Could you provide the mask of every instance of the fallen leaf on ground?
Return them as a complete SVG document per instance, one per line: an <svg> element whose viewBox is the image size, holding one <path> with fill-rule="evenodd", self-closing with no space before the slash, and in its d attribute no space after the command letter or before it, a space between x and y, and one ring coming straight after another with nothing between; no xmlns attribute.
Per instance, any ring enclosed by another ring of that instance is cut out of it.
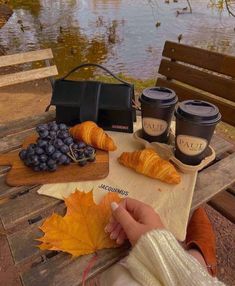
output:
<svg viewBox="0 0 235 286"><path fill-rule="evenodd" d="M43 250L56 250L70 253L74 256L78 256L93 253L100 249L116 247L118 246L114 241L110 239L109 234L105 233L104 229L108 222L111 216L111 201L120 202L121 198L115 193L108 193L98 205L93 202L93 192L91 191L87 193L76 191L64 200L67 207L67 211L64 217L61 216L55 213L45 220L45 221L40 228L44 233L44 237L37 239L43 243L39 245L39 248Z"/></svg>

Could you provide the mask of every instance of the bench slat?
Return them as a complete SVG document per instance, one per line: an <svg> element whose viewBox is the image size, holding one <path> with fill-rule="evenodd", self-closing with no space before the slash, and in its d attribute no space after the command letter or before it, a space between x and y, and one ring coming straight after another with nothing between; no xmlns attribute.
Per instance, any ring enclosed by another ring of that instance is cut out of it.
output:
<svg viewBox="0 0 235 286"><path fill-rule="evenodd" d="M3 75L0 76L0 87L2 87L20 83L26 82L39 79L46 78L48 77L57 75L58 73L56 66L55 65L53 66L40 68L26 71L19 72L11 74Z"/></svg>
<svg viewBox="0 0 235 286"><path fill-rule="evenodd" d="M44 60L53 58L53 54L51 49L42 49L44 50L33 51L22 53L21 53L10 55L1 56L0 67L4 67L14 65L30 62Z"/></svg>
<svg viewBox="0 0 235 286"><path fill-rule="evenodd" d="M228 188L227 187L235 182L235 152L224 159L218 162L207 168L198 174L194 195L193 197L191 211L195 210L197 208L204 203L210 200L215 194L215 189L218 193ZM213 178L213 184L211 179L211 178Z"/></svg>
<svg viewBox="0 0 235 286"><path fill-rule="evenodd" d="M224 216L234 223L235 223L235 195L228 193L230 192L225 191L218 194L209 201L209 205L210 205Z"/></svg>
<svg viewBox="0 0 235 286"><path fill-rule="evenodd" d="M181 63L174 62L164 59L161 62L159 69L159 73L165 76L170 79L174 79L178 81L182 82L207 92L214 94L217 96L228 99L229 100L235 102L235 80L229 79L196 69L192 67L180 64Z"/></svg>
<svg viewBox="0 0 235 286"><path fill-rule="evenodd" d="M234 70L235 62L235 57L222 54L206 50L199 48L189 46L168 41L166 41L162 55L169 58L174 60L179 61L197 66L203 68L223 74L235 78L235 68Z"/></svg>
<svg viewBox="0 0 235 286"><path fill-rule="evenodd" d="M189 99L194 99L205 100L210 102L218 107L222 116L222 121L224 121L234 126L235 126L235 115L234 117L235 111L235 105L233 105L215 98L210 97L209 95L203 94L186 87L179 84L175 82L166 80L158 77L156 85L158 86L162 86L167 87L174 90L181 101Z"/></svg>

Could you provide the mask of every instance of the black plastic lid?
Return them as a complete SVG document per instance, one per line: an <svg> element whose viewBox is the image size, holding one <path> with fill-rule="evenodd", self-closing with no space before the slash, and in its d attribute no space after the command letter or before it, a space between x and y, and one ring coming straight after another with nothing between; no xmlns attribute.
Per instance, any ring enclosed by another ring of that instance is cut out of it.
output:
<svg viewBox="0 0 235 286"><path fill-rule="evenodd" d="M160 105L164 105L168 106L169 105L176 104L178 100L178 99L174 91L170 89L163 87L151 87L143 90L140 100L141 104L143 101L144 103Z"/></svg>
<svg viewBox="0 0 235 286"><path fill-rule="evenodd" d="M187 120L203 124L212 124L216 123L221 119L221 115L218 108L215 105L205 101L197 100L187 100L180 103L175 113L176 117L182 117Z"/></svg>

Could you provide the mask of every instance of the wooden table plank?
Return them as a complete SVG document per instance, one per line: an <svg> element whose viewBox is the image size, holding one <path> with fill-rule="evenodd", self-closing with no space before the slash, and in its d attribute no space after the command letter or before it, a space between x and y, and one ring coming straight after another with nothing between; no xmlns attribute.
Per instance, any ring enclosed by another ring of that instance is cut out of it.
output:
<svg viewBox="0 0 235 286"><path fill-rule="evenodd" d="M235 182L235 152L224 159L212 165L206 169L199 173L196 184L193 198L192 203L191 212L197 208L202 204L209 200L215 195L221 191L225 190L227 187Z"/></svg>
<svg viewBox="0 0 235 286"><path fill-rule="evenodd" d="M4 153L9 152L16 149L21 147L24 140L26 138L31 135L34 130L35 129L28 129L26 130L16 134L10 135L0 139L0 153Z"/></svg>
<svg viewBox="0 0 235 286"><path fill-rule="evenodd" d="M24 286L40 286L45 285L52 286L50 285L63 286L76 286L81 285L82 281L82 275L84 270L87 266L94 254L90 255L83 256L76 259L72 259L68 254L64 254L60 253L45 263L37 266L22 274L22 280ZM92 278L112 265L123 257L127 255L129 246L125 245L120 248L113 249L109 249L98 251L98 257L96 262L89 273L87 278Z"/></svg>
<svg viewBox="0 0 235 286"><path fill-rule="evenodd" d="M0 175L0 199L10 197L15 194L25 192L28 190L32 189L33 188L37 186L26 186L12 187L8 186L5 182L6 178L6 174L2 174L4 175Z"/></svg>
<svg viewBox="0 0 235 286"><path fill-rule="evenodd" d="M36 255L38 255L43 252L36 246L40 243L36 241L37 238L42 237L43 233L39 230L39 226L43 223L41 221L27 227L27 228L8 236L8 240L12 253L12 255L16 264L17 264Z"/></svg>
<svg viewBox="0 0 235 286"><path fill-rule="evenodd" d="M6 175L7 174L2 174L4 175L0 175L0 198L5 197L3 196L9 192L11 192L11 188L12 190L13 188L9 186L5 183Z"/></svg>
<svg viewBox="0 0 235 286"><path fill-rule="evenodd" d="M214 149L216 153L217 156L219 156L224 153L231 150L234 150L235 145L229 142L217 134L214 134L211 141L211 145Z"/></svg>
<svg viewBox="0 0 235 286"><path fill-rule="evenodd" d="M235 195L235 183L233 184L230 186L229 186L228 190L231 194Z"/></svg>
<svg viewBox="0 0 235 286"><path fill-rule="evenodd" d="M21 196L7 202L0 207L0 217L2 221L4 228L7 230L16 226L20 223L29 219L31 219L47 209L52 207L62 202L57 199L46 197L48 196L41 196L36 193L38 189L34 189L22 196Z"/></svg>
<svg viewBox="0 0 235 286"><path fill-rule="evenodd" d="M0 175L6 174L9 170L10 170L11 166L0 166ZM21 149L14 149L13 153L14 152Z"/></svg>
<svg viewBox="0 0 235 286"><path fill-rule="evenodd" d="M10 170L10 166L0 166L0 175L4 174Z"/></svg>
<svg viewBox="0 0 235 286"><path fill-rule="evenodd" d="M27 260L29 260L33 262L33 258L46 253L45 251L41 251L38 247L35 246L39 243L34 239L36 239L42 236L43 234L39 229L38 227L43 224L44 219L41 220L30 225L12 234L8 235L8 241L11 248L12 253L15 263L17 264ZM50 211L51 214L55 212L60 215L64 215L66 210L65 204L60 204L60 205L53 207Z"/></svg>
<svg viewBox="0 0 235 286"><path fill-rule="evenodd" d="M23 118L18 120L11 121L4 124L0 124L0 138L4 137L8 135L21 132L27 129L30 129L35 127L40 124L43 124L47 122L55 120L55 112L54 110L52 111L44 112L44 113L30 117Z"/></svg>
<svg viewBox="0 0 235 286"><path fill-rule="evenodd" d="M11 253L6 236L0 234L0 285L11 286L22 286L22 285L21 281L14 264ZM1 222L0 220L0 232L2 228Z"/></svg>

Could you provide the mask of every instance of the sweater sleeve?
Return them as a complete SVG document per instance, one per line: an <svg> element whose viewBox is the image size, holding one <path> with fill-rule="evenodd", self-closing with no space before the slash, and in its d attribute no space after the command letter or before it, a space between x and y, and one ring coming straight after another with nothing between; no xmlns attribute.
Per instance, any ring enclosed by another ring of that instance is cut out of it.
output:
<svg viewBox="0 0 235 286"><path fill-rule="evenodd" d="M185 251L180 245L172 234L166 230L154 230L141 237L127 258L126 265L132 275L141 285L150 286L162 285L166 286L181 285L186 285L199 286L203 285L207 286L209 285L220 286L225 284L210 276L200 263Z"/></svg>

